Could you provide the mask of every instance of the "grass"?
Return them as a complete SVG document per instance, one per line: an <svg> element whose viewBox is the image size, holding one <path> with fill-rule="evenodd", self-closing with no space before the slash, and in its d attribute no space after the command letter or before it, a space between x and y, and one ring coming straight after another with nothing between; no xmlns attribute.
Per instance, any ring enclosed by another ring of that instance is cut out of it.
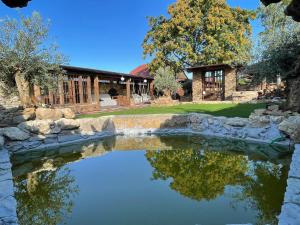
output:
<svg viewBox="0 0 300 225"><path fill-rule="evenodd" d="M173 114L196 113L203 113L210 114L215 116L238 117L242 117L246 118L256 109L265 108L265 104L179 104L181 105L169 106L152 106L141 108L136 108L130 109L111 112L102 112L91 114L83 114L78 116L78 118L94 118L103 116L114 115L131 115L154 114L169 114L167 113Z"/></svg>

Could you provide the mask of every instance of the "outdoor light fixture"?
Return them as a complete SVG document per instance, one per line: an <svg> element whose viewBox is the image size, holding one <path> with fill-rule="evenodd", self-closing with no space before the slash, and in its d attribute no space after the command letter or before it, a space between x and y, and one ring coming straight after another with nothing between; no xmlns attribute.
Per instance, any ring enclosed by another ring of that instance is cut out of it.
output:
<svg viewBox="0 0 300 225"><path fill-rule="evenodd" d="M122 75L121 80L122 81L126 80L125 79Z"/></svg>
<svg viewBox="0 0 300 225"><path fill-rule="evenodd" d="M148 80L144 79L144 83L147 83L147 81Z"/></svg>

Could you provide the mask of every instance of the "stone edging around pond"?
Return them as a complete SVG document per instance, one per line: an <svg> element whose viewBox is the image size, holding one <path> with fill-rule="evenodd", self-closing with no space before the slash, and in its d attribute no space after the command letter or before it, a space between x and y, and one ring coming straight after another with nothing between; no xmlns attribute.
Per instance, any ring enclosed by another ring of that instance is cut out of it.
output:
<svg viewBox="0 0 300 225"><path fill-rule="evenodd" d="M18 223L16 211L16 207L17 205L16 201L14 197L14 190L12 173L11 168L11 164L8 152L6 149L2 149L4 150L0 150L0 224L2 224L17 225Z"/></svg>
<svg viewBox="0 0 300 225"><path fill-rule="evenodd" d="M63 118L58 120L35 120L23 122L17 126L0 129L0 149L2 144L12 153L34 149L49 145L57 145L83 139L96 138L104 133L118 134L121 133L144 133L167 132L175 132L179 130L189 132L215 136L235 138L259 142L269 143L280 140L286 133L296 143L300 143L300 116L289 116L289 117L269 115L260 115L261 110L257 110L248 118L236 118L216 117L205 114L198 114L194 113L188 114L145 115L119 116L113 116L85 119L67 119ZM290 144L288 139L281 144Z"/></svg>
<svg viewBox="0 0 300 225"><path fill-rule="evenodd" d="M2 144L11 154L19 152L29 151L56 146L93 139L121 134L130 135L163 133L163 134L186 133L193 133L214 136L232 138L265 143L269 143L280 138L287 133L295 142L299 142L300 116L288 116L264 115L262 110L256 110L249 119L243 118L237 118L215 117L210 115L193 113L176 115L172 114L162 115L112 116L87 119L69 119L63 118L55 121L51 120L37 120L22 122L16 127L4 128L0 129L0 149ZM16 202L13 196L13 187L10 161L7 165L8 171L5 176L9 176L8 182L0 186L1 194L3 189L8 197L9 201L8 206L12 209L6 213L7 218L11 219L12 224L16 224ZM1 202L0 209L0 219L2 212L6 212L6 205ZM5 149L0 151L3 155L4 159L8 157L8 153ZM291 143L288 138L286 141L279 143L287 145ZM282 209L290 208L285 204ZM0 175L3 173L0 168ZM289 214L292 210L288 209Z"/></svg>
<svg viewBox="0 0 300 225"><path fill-rule="evenodd" d="M300 146L298 143L296 146L295 144L295 149L292 160L288 177L286 193L285 194L284 203L282 207L281 213L279 217L279 225L299 225L300 223Z"/></svg>

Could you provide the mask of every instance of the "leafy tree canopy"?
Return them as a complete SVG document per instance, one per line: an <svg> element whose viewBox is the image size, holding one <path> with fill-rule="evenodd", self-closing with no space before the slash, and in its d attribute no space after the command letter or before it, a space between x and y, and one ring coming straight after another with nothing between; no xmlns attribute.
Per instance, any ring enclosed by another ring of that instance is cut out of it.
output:
<svg viewBox="0 0 300 225"><path fill-rule="evenodd" d="M30 17L21 16L19 21L15 19L7 18L2 21L0 25L0 80L2 84L2 91L11 92L17 87L22 101L22 95L29 95L30 87L35 84L43 87L54 88L57 83L57 76L53 76L53 74L61 74L62 72L60 65L66 62L66 58L57 51L57 46L50 44L48 36L49 22L44 22L39 13L33 12Z"/></svg>
<svg viewBox="0 0 300 225"><path fill-rule="evenodd" d="M274 79L277 75L281 75L284 78L297 75L299 66L300 44L300 24L296 22L291 18L284 15L285 8L290 4L291 0L285 0L277 4L272 4L267 7L261 5L258 10L258 15L265 29L260 34L258 46L256 52L256 63L248 68L249 72L255 75L255 79L259 81L265 78Z"/></svg>
<svg viewBox="0 0 300 225"><path fill-rule="evenodd" d="M145 37L143 45L144 51L144 56L150 55L154 58L150 65L151 70L156 70L167 65L177 70L181 70L186 67L197 64L212 64L216 63L245 64L250 58L249 51L251 47L251 43L250 39L251 31L250 19L254 19L256 14L252 11L245 10L238 8L232 8L223 0L178 0L168 8L169 18L162 16L149 18L150 29Z"/></svg>

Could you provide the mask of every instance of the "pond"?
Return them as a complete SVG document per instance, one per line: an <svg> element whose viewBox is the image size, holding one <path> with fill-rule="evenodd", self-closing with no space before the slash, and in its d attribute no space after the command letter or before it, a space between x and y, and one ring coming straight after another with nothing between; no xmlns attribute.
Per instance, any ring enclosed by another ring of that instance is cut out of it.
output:
<svg viewBox="0 0 300 225"><path fill-rule="evenodd" d="M150 136L128 137L122 136L106 138L102 140L67 146L54 149L47 149L14 155L12 159L15 193L18 205L18 217L21 225L33 225L37 224L48 225L59 225L63 224L74 225L203 225L244 224L248 223L257 224L277 224L277 217L280 213L285 191L288 172L291 159L290 150L282 147L257 144L231 140L188 135L176 136Z"/></svg>

